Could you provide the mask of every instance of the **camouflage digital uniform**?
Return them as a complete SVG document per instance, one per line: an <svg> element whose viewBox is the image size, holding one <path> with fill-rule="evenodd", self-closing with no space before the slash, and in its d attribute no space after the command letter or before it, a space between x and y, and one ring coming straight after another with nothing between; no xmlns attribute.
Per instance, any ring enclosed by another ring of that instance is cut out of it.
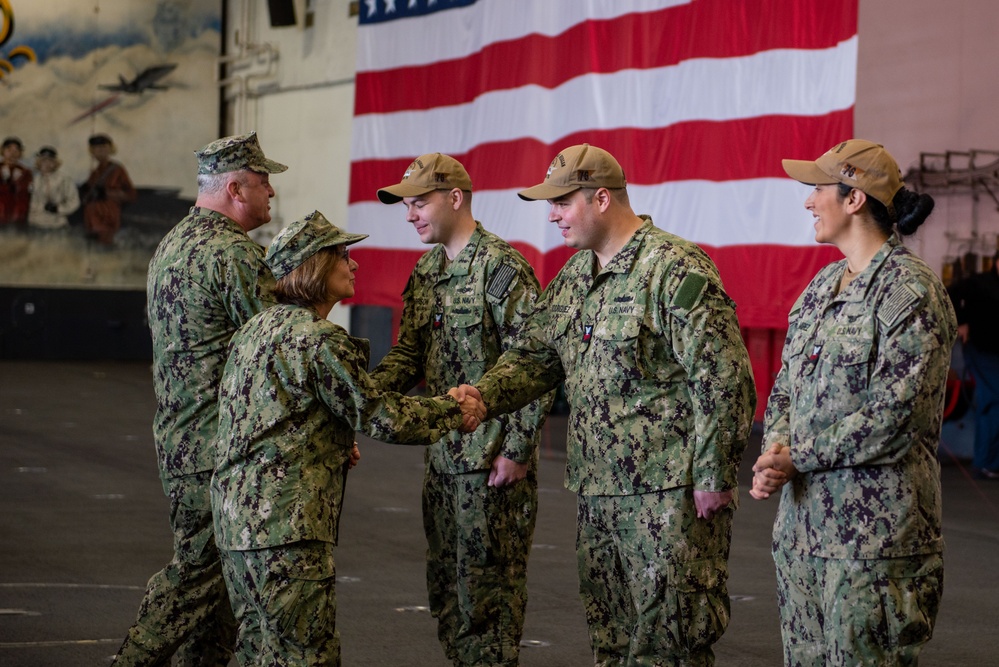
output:
<svg viewBox="0 0 999 667"><path fill-rule="evenodd" d="M253 315L273 304L273 276L263 261L264 251L232 220L212 210L196 207L161 240L148 269L148 317L153 343L153 377L157 406L153 429L161 481L171 503L170 523L174 534L174 558L150 580L136 619L116 660L116 666L169 664L170 655L189 637L195 637L190 658L178 654L182 664L228 664L237 630L227 595L214 539L208 486L214 464L213 440L218 416L217 393L230 338Z"/></svg>
<svg viewBox="0 0 999 667"><path fill-rule="evenodd" d="M518 347L504 354L494 368L477 384L491 415L515 408L564 380L570 408L565 486L578 494L577 550L581 593L587 617L595 662L599 665L712 665L712 645L723 633L728 623L727 566L733 506L718 513L712 521L697 520L692 490L733 491L754 415L755 393L750 364L730 297L725 294L714 264L698 246L655 227L646 215L644 224L599 273L592 250L578 251L547 288Z"/></svg>
<svg viewBox="0 0 999 667"><path fill-rule="evenodd" d="M527 599L526 570L536 520L538 440L552 397L545 397L514 413L485 422L474 434L454 433L426 450L422 513L427 541L427 582L431 612L438 621L438 635L447 657L458 665L517 665ZM527 316L533 310L540 287L531 267L515 249L478 223L468 243L449 264L441 244L423 255L415 267L403 295L404 305L398 342L374 370L371 377L383 388L405 392L425 378L430 393L441 393L462 383L474 383L516 339ZM526 479L500 489L487 486L490 464L498 455L529 465Z"/></svg>
<svg viewBox="0 0 999 667"><path fill-rule="evenodd" d="M340 665L339 639L335 625L335 571L332 548L336 544L348 464L356 428L379 440L427 445L462 424L460 407L452 398L408 397L379 390L366 374L369 357L368 341L348 336L344 329L302 306L282 304L256 316L234 336L220 387L216 469L211 489L217 543L222 553L223 569L240 625L236 654L242 665Z"/></svg>
<svg viewBox="0 0 999 667"><path fill-rule="evenodd" d="M921 646L930 638L943 587L940 480L937 456L946 378L956 331L956 319L944 287L928 266L893 237L880 248L867 268L837 295L846 260L826 266L811 282L791 310L781 369L767 407L764 451L776 443L787 445L798 474L783 489L773 535L786 665L914 665Z"/></svg>

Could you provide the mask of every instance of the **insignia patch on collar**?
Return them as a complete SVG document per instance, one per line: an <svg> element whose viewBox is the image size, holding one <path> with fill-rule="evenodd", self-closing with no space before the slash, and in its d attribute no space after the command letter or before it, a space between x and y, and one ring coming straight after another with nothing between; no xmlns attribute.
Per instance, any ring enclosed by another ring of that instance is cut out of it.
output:
<svg viewBox="0 0 999 667"><path fill-rule="evenodd" d="M501 264L493 274L486 290L487 294L493 298L500 299L506 296L508 292L513 279L516 275L516 270L508 264Z"/></svg>
<svg viewBox="0 0 999 667"><path fill-rule="evenodd" d="M921 300L921 296L910 284L904 284L894 287L879 307L877 315L879 322L886 331L891 331L913 308Z"/></svg>

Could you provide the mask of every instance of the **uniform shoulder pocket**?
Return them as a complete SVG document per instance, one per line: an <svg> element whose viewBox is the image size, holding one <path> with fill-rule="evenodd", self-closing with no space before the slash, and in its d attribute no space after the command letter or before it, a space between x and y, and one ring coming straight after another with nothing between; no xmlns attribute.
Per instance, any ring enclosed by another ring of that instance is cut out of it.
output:
<svg viewBox="0 0 999 667"><path fill-rule="evenodd" d="M518 277L517 269L514 265L504 262L497 267L490 276L486 288L486 295L487 299L493 302L500 302L506 299L510 292L517 283Z"/></svg>
<svg viewBox="0 0 999 667"><path fill-rule="evenodd" d="M896 285L890 288L878 307L877 314L879 325L883 333L889 334L903 321L909 316L922 301L926 293L926 288L919 283L909 282Z"/></svg>

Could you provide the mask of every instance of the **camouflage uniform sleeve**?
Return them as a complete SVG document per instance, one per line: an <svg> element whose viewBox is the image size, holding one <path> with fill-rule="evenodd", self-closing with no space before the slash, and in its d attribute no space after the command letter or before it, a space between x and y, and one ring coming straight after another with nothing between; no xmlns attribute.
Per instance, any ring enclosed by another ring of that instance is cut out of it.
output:
<svg viewBox="0 0 999 667"><path fill-rule="evenodd" d="M796 431L791 454L794 465L802 473L836 468L897 463L918 439L914 436L928 420L941 413L943 395L939 389L945 382L956 332L956 324L952 307L943 290L930 289L916 279L891 281L876 307L877 335L866 363L845 368L846 360L830 360L848 376L859 372L856 388L849 383L831 388L821 400L829 402L829 410L839 401L857 402L860 407L817 434Z"/></svg>
<svg viewBox="0 0 999 667"><path fill-rule="evenodd" d="M252 242L234 244L225 250L220 268L219 291L228 315L237 326L243 326L252 316L277 303L273 293L274 285L274 278L264 262L264 253L263 248Z"/></svg>
<svg viewBox="0 0 999 667"><path fill-rule="evenodd" d="M541 295L535 308L524 324L515 345L503 353L494 365L475 385L481 393L490 418L516 410L556 388L565 378L558 350L549 344L549 324L546 292Z"/></svg>
<svg viewBox="0 0 999 667"><path fill-rule="evenodd" d="M502 262L495 268L487 285L486 300L499 334L503 352L514 348L523 335L527 320L534 309L540 288L533 271L526 263L519 265L509 262ZM532 458L537 447L541 430L554 398L553 391L506 415L503 443L499 455L519 463L526 463Z"/></svg>
<svg viewBox="0 0 999 667"><path fill-rule="evenodd" d="M426 445L437 441L463 424L459 404L450 397L407 397L397 392L383 391L374 383L366 371L367 359L344 337L330 337L318 348L314 362L321 385L319 393L321 399L332 412L346 420L353 428L381 441L393 443Z"/></svg>
<svg viewBox="0 0 999 667"><path fill-rule="evenodd" d="M801 324L799 320L802 302L807 292L807 288L799 297L791 309L788 317L789 327L782 350L782 364L768 399L764 420L764 432L761 451L765 453L775 445L788 446L790 442L790 432L789 417L791 400L788 373L788 354L792 347L791 342L794 338Z"/></svg>
<svg viewBox="0 0 999 667"><path fill-rule="evenodd" d="M690 256L679 261L664 282L662 302L665 306L671 341L677 360L686 372L693 413L693 439L692 474L695 490L724 491L737 487L737 474L749 436L755 411L756 395L749 357L742 338L733 303L721 286L717 273L705 257L702 263Z"/></svg>
<svg viewBox="0 0 999 667"><path fill-rule="evenodd" d="M416 297L420 290L419 281L415 272L410 277L402 295L403 307L397 341L370 374L371 379L381 390L406 393L424 378L425 353L427 347L425 322L418 320L427 314L417 306Z"/></svg>

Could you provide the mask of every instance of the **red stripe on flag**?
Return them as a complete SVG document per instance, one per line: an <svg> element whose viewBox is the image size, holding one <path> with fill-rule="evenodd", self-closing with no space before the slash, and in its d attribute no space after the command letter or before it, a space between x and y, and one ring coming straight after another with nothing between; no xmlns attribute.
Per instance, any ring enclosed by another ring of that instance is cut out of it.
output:
<svg viewBox="0 0 999 667"><path fill-rule="evenodd" d="M788 310L816 273L829 263L844 258L840 250L830 245L819 245L803 247L761 244L718 247L702 246L718 267L726 291L738 305L737 314L742 326L786 329Z"/></svg>
<svg viewBox="0 0 999 667"><path fill-rule="evenodd" d="M719 268L725 289L738 305L737 314L742 326L786 329L788 309L811 279L824 266L843 257L834 246L820 245L806 248L774 245L744 245L721 247L702 246ZM353 302L371 305L398 307L404 287L415 264L424 251L396 249L368 249L358 246L351 250L351 256L359 265ZM513 243L534 268L543 286L547 285L575 251L565 246L544 253L523 243ZM759 299L760 294L768 295L766 299Z"/></svg>
<svg viewBox="0 0 999 667"><path fill-rule="evenodd" d="M358 265L355 283L354 303L367 305L397 307L401 304L401 295L408 279L417 261L425 251L420 250L364 248L362 244L351 248L350 256Z"/></svg>
<svg viewBox="0 0 999 667"><path fill-rule="evenodd" d="M351 256L359 265L353 303L392 307L399 307L403 290L415 264L426 250L364 248L361 244L351 249ZM515 241L511 243L535 269L538 278L544 286L554 277L575 250L567 247L560 247L545 253L530 245Z"/></svg>
<svg viewBox="0 0 999 667"><path fill-rule="evenodd" d="M698 121L651 129L593 129L563 137L554 145L527 138L498 143L481 144L467 153L451 155L469 171L475 191L514 189L539 181L552 158L564 147L586 142L609 151L625 166L629 184L644 185L686 180L724 181L771 177L787 177L780 164L783 158L806 158L821 155L832 143L827 137L848 137L852 131L852 108L820 116L770 116L720 122ZM413 157L399 159L355 161L351 165L349 203L376 200L376 190L399 182Z"/></svg>
<svg viewBox="0 0 999 667"><path fill-rule="evenodd" d="M585 21L556 36L532 34L518 39L492 43L467 57L381 71L357 72L356 79L355 115L425 109L466 103L489 91L510 89L529 84L552 88L584 74L665 67L696 58L725 58L745 56L774 49L827 49L856 35L857 9L856 2L789 2L785 0L698 0L693 3L642 14L627 14L613 19ZM723 23L725 30L715 29Z"/></svg>

